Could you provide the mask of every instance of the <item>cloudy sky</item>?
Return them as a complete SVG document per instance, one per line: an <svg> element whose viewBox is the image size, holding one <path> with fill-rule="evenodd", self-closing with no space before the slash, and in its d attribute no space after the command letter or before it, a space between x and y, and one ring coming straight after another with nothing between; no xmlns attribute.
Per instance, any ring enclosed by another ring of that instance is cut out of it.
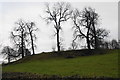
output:
<svg viewBox="0 0 120 80"><path fill-rule="evenodd" d="M55 46L56 44L56 38L52 35L54 35L54 31L53 24L51 24L47 25L46 23L40 16L44 17L45 15L45 3L43 2L0 2L0 42L3 46L7 45L12 46L12 44L9 37L10 31L12 31L15 26L15 22L19 20L20 19L22 19L26 21L34 21L36 23L36 27L40 28L39 29L39 30L36 35L37 35L38 38L36 42L37 46L36 52L38 53L39 52L52 51L52 46ZM118 39L118 3L116 2L70 2L71 6L74 8L79 8L77 9L81 10L85 7L89 7L89 6L95 9L96 11L100 16L100 27L103 28L104 28L110 31L110 34L108 38L106 39L109 40L114 39ZM70 20L67 22L62 23L62 28L63 28L60 35L63 37L64 41L65 42L63 42L66 49L68 49L72 40L72 28L73 24Z"/></svg>

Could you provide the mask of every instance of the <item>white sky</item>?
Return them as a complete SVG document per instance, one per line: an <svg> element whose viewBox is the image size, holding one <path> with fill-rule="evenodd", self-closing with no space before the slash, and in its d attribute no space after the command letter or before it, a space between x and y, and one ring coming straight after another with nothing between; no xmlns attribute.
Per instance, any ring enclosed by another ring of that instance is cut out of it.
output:
<svg viewBox="0 0 120 80"><path fill-rule="evenodd" d="M53 37L54 31L53 24L47 25L43 19L39 17L41 16L39 15L44 16L45 7L44 2L10 2L0 2L0 43L2 43L2 45L9 45L11 46L12 44L9 38L9 34L11 30L12 32L13 27L15 27L14 23L20 19L22 19L26 21L32 21L36 22L36 26L39 28L39 32L37 34L38 38L36 42L37 46L36 52L38 53L39 52L48 51L52 51L52 46L56 44L56 38ZM96 11L100 16L100 23L101 21L100 27L103 28L104 28L110 31L110 37L109 35L108 40L114 39L118 39L118 3L116 2L70 2L72 7L75 8L79 8L77 9L81 10L85 7L87 7L89 6L96 9ZM63 30L61 33L64 39L64 44L67 50L71 42L72 38L72 34L73 34L71 29L73 25L71 21L69 21L62 24Z"/></svg>

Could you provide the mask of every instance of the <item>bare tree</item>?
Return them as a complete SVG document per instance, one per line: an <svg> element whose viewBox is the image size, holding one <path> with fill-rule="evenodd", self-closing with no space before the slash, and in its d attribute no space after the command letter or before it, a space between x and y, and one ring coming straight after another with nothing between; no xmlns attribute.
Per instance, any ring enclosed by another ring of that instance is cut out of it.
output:
<svg viewBox="0 0 120 80"><path fill-rule="evenodd" d="M34 48L36 45L35 46L34 42L37 38L35 34L33 33L39 29L36 27L35 28L35 23L33 22L29 22L31 23L26 23L26 24L28 31L29 36L30 34L31 41L32 42L30 42L32 47L33 55L35 54Z"/></svg>
<svg viewBox="0 0 120 80"><path fill-rule="evenodd" d="M45 18L48 23L52 23L53 22L54 23L54 27L56 31L57 39L57 47L59 52L60 50L60 45L59 34L62 27L61 28L61 23L67 21L69 19L70 19L72 12L71 8L70 10L71 7L69 3L62 2L59 2L55 3L51 8L49 4L46 5L47 9L46 10L47 15L48 13L48 17Z"/></svg>
<svg viewBox="0 0 120 80"><path fill-rule="evenodd" d="M18 49L21 49L20 52L21 50L20 54L22 54L22 58L23 58L25 54L24 55L24 50L26 46L25 43L27 41L26 36L27 38L26 26L25 22L23 20L19 20L19 21L15 23L17 25L11 33L11 38L14 42L16 47L18 47Z"/></svg>
<svg viewBox="0 0 120 80"><path fill-rule="evenodd" d="M99 16L98 13L96 13L94 9L90 8L89 7L90 18L91 28L90 26L91 34L92 32L94 37L95 47L93 48L98 49L98 43L99 41L97 35L97 31L96 27L98 23Z"/></svg>
<svg viewBox="0 0 120 80"><path fill-rule="evenodd" d="M74 28L73 26L74 32L74 38L75 36L74 40L76 40L78 38L84 39L85 37L86 40L88 49L91 49L90 44L89 36L91 23L90 24L89 16L90 18L90 13L88 12L86 8L82 11L81 13L78 9L74 10L72 19L74 23Z"/></svg>
<svg viewBox="0 0 120 80"><path fill-rule="evenodd" d="M14 58L15 59L17 58L13 56L16 56L15 50L8 46L5 46L2 50L2 52L1 53L5 56L7 57L4 59L8 59L8 63L10 63L10 61Z"/></svg>
<svg viewBox="0 0 120 80"><path fill-rule="evenodd" d="M80 12L80 11L76 9L77 10L74 10L72 19L74 23L74 36L75 36L74 40L78 38L85 39L86 39L88 49L91 49L92 46L94 48L97 49L99 48L99 42L104 39L104 38L108 36L108 33L105 29L97 28L98 23L99 19L99 17L98 13L95 12L95 9L93 9L90 7L86 8L84 8L83 11Z"/></svg>

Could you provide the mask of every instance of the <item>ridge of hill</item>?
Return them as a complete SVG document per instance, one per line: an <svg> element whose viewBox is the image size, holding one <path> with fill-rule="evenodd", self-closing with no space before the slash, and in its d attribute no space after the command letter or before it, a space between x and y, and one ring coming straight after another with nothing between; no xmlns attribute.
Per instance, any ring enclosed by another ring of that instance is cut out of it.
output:
<svg viewBox="0 0 120 80"><path fill-rule="evenodd" d="M26 62L32 60L32 61L35 60L42 60L56 58L62 58L60 57L67 58L73 58L81 56L88 56L97 55L109 53L116 51L114 50L110 49L112 50L108 49L95 49L97 50L93 49L90 50L86 49L82 49L80 50L71 50L56 52L58 51L50 52L44 52L37 54L29 56L25 56L25 57L16 61L12 62L8 64L4 64L6 65L19 63Z"/></svg>

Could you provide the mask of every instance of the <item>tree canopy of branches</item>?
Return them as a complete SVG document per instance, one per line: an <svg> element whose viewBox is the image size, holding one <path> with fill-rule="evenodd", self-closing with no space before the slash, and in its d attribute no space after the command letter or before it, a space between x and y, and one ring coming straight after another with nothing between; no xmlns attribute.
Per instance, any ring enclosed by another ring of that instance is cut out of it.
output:
<svg viewBox="0 0 120 80"><path fill-rule="evenodd" d="M55 3L51 8L49 4L46 5L47 9L46 7L46 13L49 15L44 19L48 22L46 23L52 23L53 22L54 23L54 27L56 31L57 39L57 47L59 52L60 50L60 46L59 33L62 28L61 25L61 23L67 21L69 19L70 19L72 12L71 8L70 10L71 7L69 3L62 2L59 2Z"/></svg>
<svg viewBox="0 0 120 80"><path fill-rule="evenodd" d="M95 11L95 10L90 7L87 8L84 8L82 12L81 10L81 12L77 9L74 10L72 19L74 23L74 33L75 39L73 40L76 40L78 38L82 39L86 39L86 41L88 49L91 49L91 46L95 48L96 49L98 49L98 45L99 47L98 43L102 37L102 40L105 36L106 38L108 34L108 32L104 29L97 28L98 20L99 20L99 16Z"/></svg>

